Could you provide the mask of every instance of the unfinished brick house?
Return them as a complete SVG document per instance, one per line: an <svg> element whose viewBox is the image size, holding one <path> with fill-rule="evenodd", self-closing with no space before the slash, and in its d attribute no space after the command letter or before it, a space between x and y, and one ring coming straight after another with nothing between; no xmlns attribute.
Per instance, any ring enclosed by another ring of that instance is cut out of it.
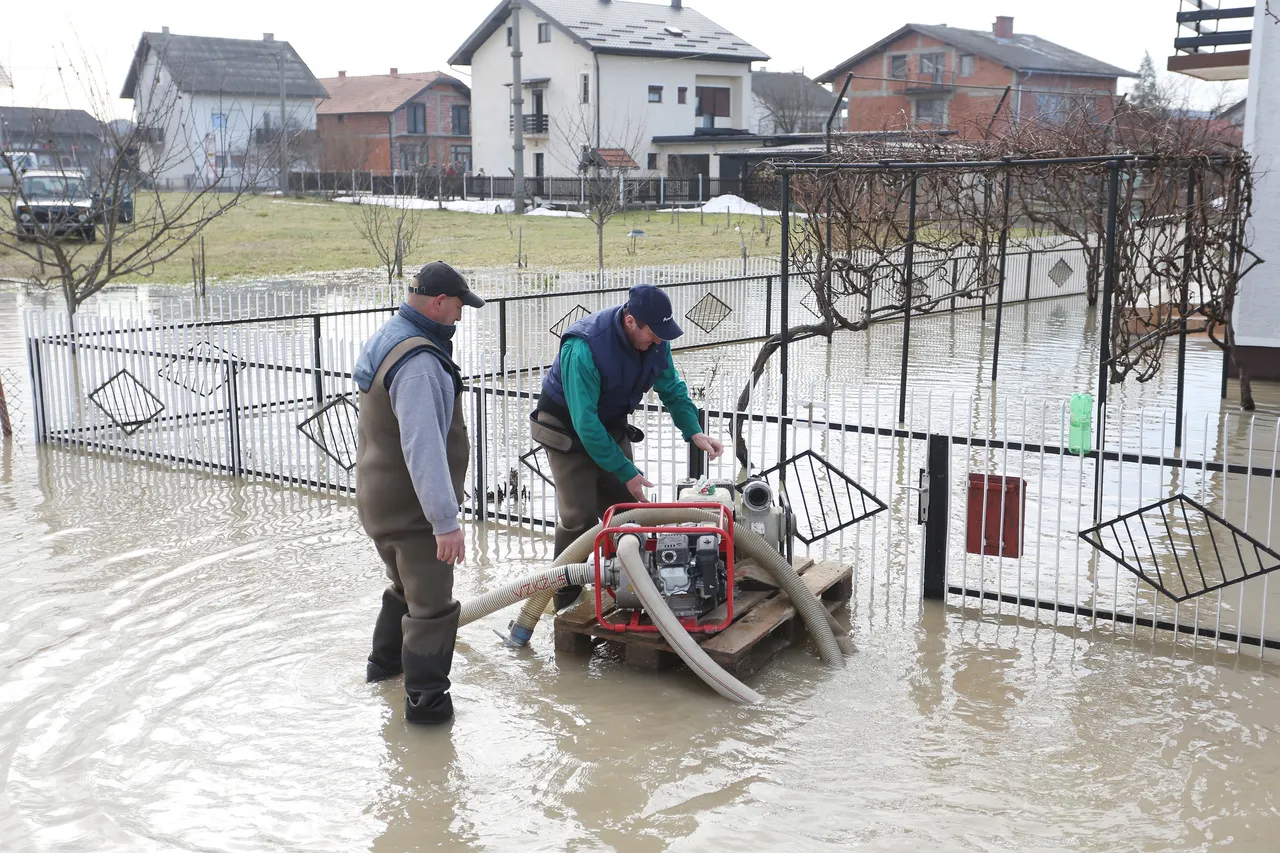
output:
<svg viewBox="0 0 1280 853"><path fill-rule="evenodd" d="M349 76L342 70L337 77L320 80L331 97L317 103L317 130L321 143L320 167L322 171L367 171L383 173L412 170L435 163L443 170L451 164L459 171L470 170L471 158L470 88L456 78L439 72L401 73L393 67L387 75Z"/></svg>
<svg viewBox="0 0 1280 853"><path fill-rule="evenodd" d="M990 32L955 28L944 25L908 24L815 79L838 90L849 74L854 75L848 90L848 131L913 128L954 131L959 138L980 138L996 116L995 127L1031 120L1061 121L1075 109L1088 109L1105 118L1113 111L1118 78L1137 75L1030 34L1014 33L1012 17L998 16Z"/></svg>

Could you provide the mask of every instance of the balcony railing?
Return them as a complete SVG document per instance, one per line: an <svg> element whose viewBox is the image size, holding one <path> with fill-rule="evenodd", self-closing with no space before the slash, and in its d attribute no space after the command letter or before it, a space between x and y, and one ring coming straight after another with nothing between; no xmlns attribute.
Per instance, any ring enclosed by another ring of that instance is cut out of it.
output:
<svg viewBox="0 0 1280 853"><path fill-rule="evenodd" d="M1255 0L1224 0L1216 4L1207 0L1182 0L1180 10L1177 14L1177 31L1174 44L1176 55L1169 57L1167 69L1208 80L1242 79L1247 76L1249 49L1252 39L1252 22L1255 12Z"/></svg>
<svg viewBox="0 0 1280 853"><path fill-rule="evenodd" d="M901 94L914 95L932 93L930 92L945 93L954 90L956 83L956 72L939 70L934 72L910 74L905 77L894 78L896 85L901 87Z"/></svg>
<svg viewBox="0 0 1280 853"><path fill-rule="evenodd" d="M547 114L530 114L522 116L522 130L525 135L546 135L549 131L549 118ZM514 116L509 117L509 132L514 132Z"/></svg>

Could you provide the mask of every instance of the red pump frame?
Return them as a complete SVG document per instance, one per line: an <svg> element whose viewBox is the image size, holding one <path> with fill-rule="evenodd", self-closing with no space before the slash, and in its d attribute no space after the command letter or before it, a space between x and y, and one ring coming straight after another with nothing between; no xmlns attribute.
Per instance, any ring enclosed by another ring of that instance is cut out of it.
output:
<svg viewBox="0 0 1280 853"><path fill-rule="evenodd" d="M604 560L616 556L615 536L622 533L648 534L653 533L711 534L719 537L719 549L725 561L727 594L725 619L717 625L700 625L691 617L679 618L681 625L690 633L716 633L728 627L734 619L734 523L730 509L720 502L685 502L681 503L625 503L612 506L605 512L601 532L596 536L594 544L594 587L596 618L602 628L617 633L631 632L656 633L659 629L654 625L639 624L639 611L633 611L626 623L606 619L603 612L603 592L606 586L602 583L601 568ZM671 524L651 526L612 526L614 514L633 509L700 509L717 511L719 525L677 526ZM657 547L654 540L646 540L646 551Z"/></svg>

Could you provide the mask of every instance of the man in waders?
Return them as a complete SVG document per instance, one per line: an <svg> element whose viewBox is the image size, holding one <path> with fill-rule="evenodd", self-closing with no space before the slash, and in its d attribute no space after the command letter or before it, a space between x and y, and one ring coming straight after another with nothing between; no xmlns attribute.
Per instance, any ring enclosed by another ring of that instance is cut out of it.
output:
<svg viewBox="0 0 1280 853"><path fill-rule="evenodd" d="M607 508L618 503L647 501L644 489L654 486L633 464L632 443L643 439L643 433L626 422L650 389L655 389L684 438L716 460L723 452L722 444L704 433L685 384L674 367L669 342L684 334L673 318L672 304L663 290L648 284L630 288L627 304L603 310L573 323L562 337L559 353L543 382L537 410L531 414L532 439L546 447L556 492L558 514L554 547L556 557L600 519ZM557 610L575 602L581 591L581 586L565 586L555 593Z"/></svg>
<svg viewBox="0 0 1280 853"><path fill-rule="evenodd" d="M456 270L440 261L422 267L397 313L365 344L353 372L359 393L356 503L359 519L387 567L389 586L384 590L367 667L367 681L376 682L404 672L406 721L418 723L443 723L453 716L449 676L461 606L453 597L453 567L464 559L464 538L458 518L470 448L459 399L462 388L460 370L452 359L452 339L464 305L478 308L485 305Z"/></svg>

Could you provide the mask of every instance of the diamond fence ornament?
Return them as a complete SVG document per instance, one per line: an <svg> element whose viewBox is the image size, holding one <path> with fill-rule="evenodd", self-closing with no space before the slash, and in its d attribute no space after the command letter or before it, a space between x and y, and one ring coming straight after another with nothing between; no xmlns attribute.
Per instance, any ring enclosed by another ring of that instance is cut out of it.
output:
<svg viewBox="0 0 1280 853"><path fill-rule="evenodd" d="M708 291L685 315L687 319L705 333L711 333L727 318L732 311L731 307Z"/></svg>
<svg viewBox="0 0 1280 853"><path fill-rule="evenodd" d="M1049 269L1048 275L1058 288L1062 288L1074 272L1073 268L1067 263L1065 259L1059 258L1057 262Z"/></svg>
<svg viewBox="0 0 1280 853"><path fill-rule="evenodd" d="M886 509L886 504L816 452L806 450L761 474L776 486L780 469L786 468L787 494L795 514L796 536L807 545L853 525Z"/></svg>
<svg viewBox="0 0 1280 853"><path fill-rule="evenodd" d="M355 467L358 441L358 408L349 395L343 395L326 404L313 415L297 425L298 429L330 458L348 472Z"/></svg>
<svg viewBox="0 0 1280 853"><path fill-rule="evenodd" d="M164 365L158 372L159 376L184 388L202 397L208 396L226 383L229 375L241 369L244 365L233 353L207 342L199 342Z"/></svg>
<svg viewBox="0 0 1280 853"><path fill-rule="evenodd" d="M557 321L549 330L551 334L558 338L562 337L565 331L575 322L584 317L589 316L590 312L580 304L577 305Z"/></svg>
<svg viewBox="0 0 1280 853"><path fill-rule="evenodd" d="M1180 493L1078 533L1081 538L1175 602L1182 602L1280 569L1280 556L1261 542L1192 499Z"/></svg>
<svg viewBox="0 0 1280 853"><path fill-rule="evenodd" d="M536 445L533 449L519 456L519 462L531 470L548 485L554 487L554 483L550 476L550 467L546 449L541 445Z"/></svg>
<svg viewBox="0 0 1280 853"><path fill-rule="evenodd" d="M118 427L128 435L136 433L141 427L155 419L165 409L161 401L125 369L121 369L100 386L89 393L88 398Z"/></svg>

